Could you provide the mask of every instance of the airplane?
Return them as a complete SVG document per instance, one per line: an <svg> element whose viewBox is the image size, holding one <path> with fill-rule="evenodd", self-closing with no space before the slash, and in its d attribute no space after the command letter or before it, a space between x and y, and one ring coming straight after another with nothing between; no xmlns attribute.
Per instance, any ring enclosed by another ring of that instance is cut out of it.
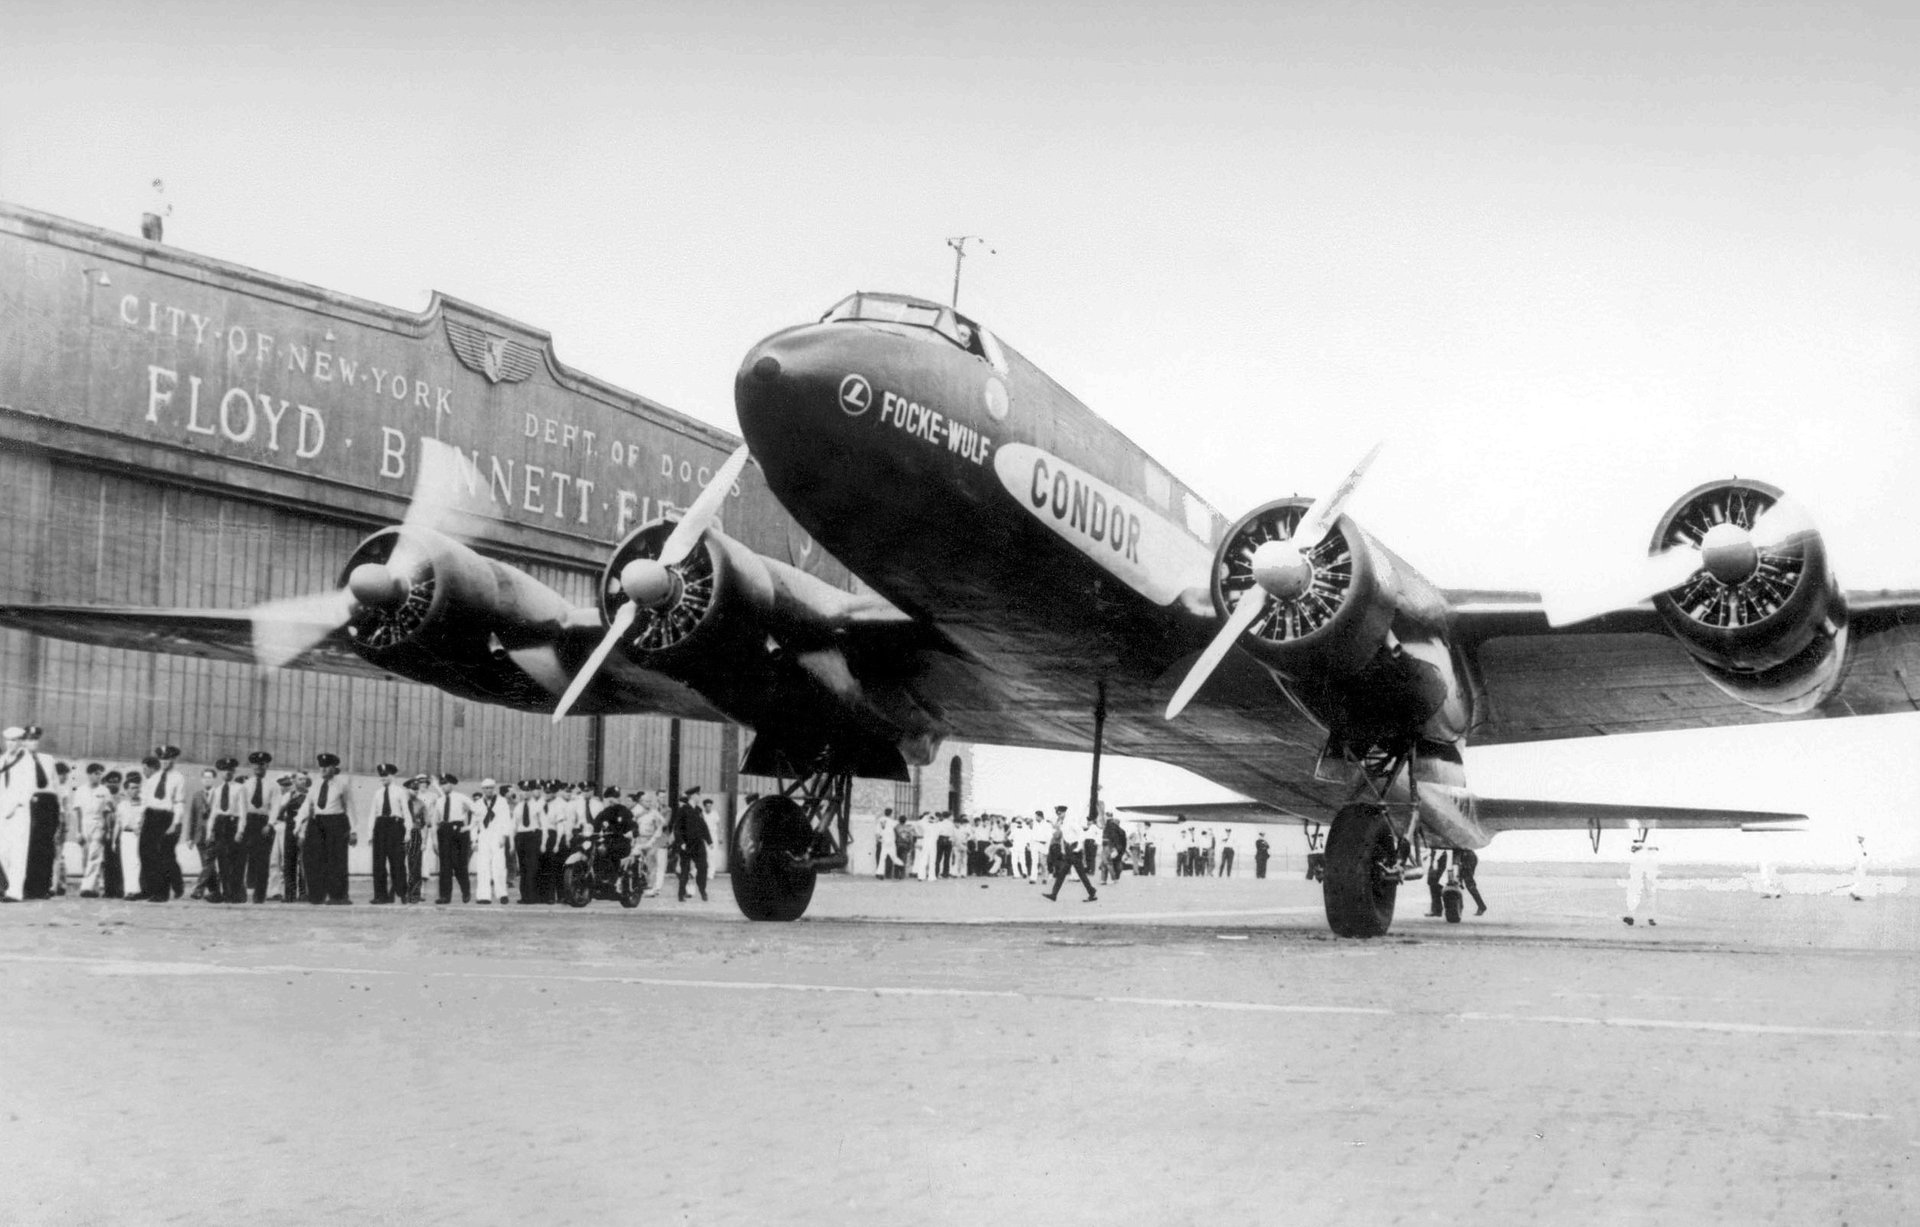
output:
<svg viewBox="0 0 1920 1227"><path fill-rule="evenodd" d="M1636 825L1731 827L1802 820L1791 813L1564 803L1478 796L1465 779L1463 746L1910 709L1920 592L1841 589L1810 516L1778 488L1745 477L1711 480L1680 496L1654 526L1647 557L1622 559L1592 590L1555 594L1439 589L1344 512L1377 448L1326 498L1277 498L1230 522L992 331L948 306L909 295L857 292L812 322L775 332L745 354L733 390L745 442L683 516L643 524L609 552L595 606L582 608L468 543L484 532L485 506L460 508L457 452L424 467L407 519L364 540L345 562L337 590L241 610L165 610L39 605L0 605L0 624L96 643L342 671L391 672L479 700L554 714L639 712L736 721L755 733L740 769L781 780L736 822L730 874L736 903L752 920L795 920L807 910L819 871L845 866L851 778L901 778L945 739L1084 751L1106 751L1170 762L1236 791L1255 807L1326 826L1323 901L1332 932L1361 939L1389 932L1399 884L1418 875L1429 849L1483 847L1503 829L1588 830ZM750 458L790 516L861 582L847 592L730 539L716 520L723 494Z"/></svg>

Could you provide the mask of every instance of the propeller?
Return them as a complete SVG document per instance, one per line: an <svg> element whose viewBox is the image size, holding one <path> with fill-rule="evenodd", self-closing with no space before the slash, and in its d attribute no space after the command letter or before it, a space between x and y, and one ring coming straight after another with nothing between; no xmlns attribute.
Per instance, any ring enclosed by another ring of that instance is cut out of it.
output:
<svg viewBox="0 0 1920 1227"><path fill-rule="evenodd" d="M406 600L413 578L426 561L419 534L401 532L386 562L363 562L354 568L343 588L264 602L249 609L255 661L265 667L284 667L345 625L360 611L368 609L393 610ZM464 463L454 446L429 438L421 443L413 494L400 525L401 529L421 529L462 538L475 535L479 517L466 500L474 496L463 475Z"/></svg>
<svg viewBox="0 0 1920 1227"><path fill-rule="evenodd" d="M1754 518L1748 527L1732 517L1712 524L1694 541L1684 540L1667 550L1639 561L1627 573L1581 591L1543 594L1543 607L1550 627L1568 626L1635 605L1686 584L1694 575L1704 572L1724 587L1737 587L1755 576L1765 555L1780 553L1810 537L1817 531L1808 512L1797 501L1783 497Z"/></svg>
<svg viewBox="0 0 1920 1227"><path fill-rule="evenodd" d="M552 717L555 724L565 717L595 676L618 642L630 631L641 610L667 608L679 599L683 587L680 569L716 517L729 492L750 459L749 448L744 443L729 456L672 530L656 558L634 558L623 566L616 580L626 601L615 610L607 632L594 649L560 699Z"/></svg>
<svg viewBox="0 0 1920 1227"><path fill-rule="evenodd" d="M1332 530L1364 476L1385 446L1385 440L1375 444L1331 494L1309 505L1291 537L1261 542L1251 559L1255 583L1241 594L1225 624L1194 664L1170 700L1164 717L1168 720L1176 718L1211 675L1231 647L1252 627L1272 601L1291 601L1304 594L1314 579L1314 566L1308 555Z"/></svg>

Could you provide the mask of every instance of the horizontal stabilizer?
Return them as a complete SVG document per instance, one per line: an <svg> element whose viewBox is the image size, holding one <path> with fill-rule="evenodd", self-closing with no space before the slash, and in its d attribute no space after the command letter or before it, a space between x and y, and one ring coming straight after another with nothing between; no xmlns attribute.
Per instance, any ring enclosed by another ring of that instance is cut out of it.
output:
<svg viewBox="0 0 1920 1227"><path fill-rule="evenodd" d="M1251 800L1199 803L1184 805L1117 806L1117 812L1131 820L1153 823L1237 823L1249 825L1307 825L1321 821L1279 807Z"/></svg>
<svg viewBox="0 0 1920 1227"><path fill-rule="evenodd" d="M1668 829L1747 829L1757 824L1805 823L1807 815L1794 813L1506 799L1481 797L1476 800L1472 813L1489 833L1513 830L1583 830L1645 826Z"/></svg>

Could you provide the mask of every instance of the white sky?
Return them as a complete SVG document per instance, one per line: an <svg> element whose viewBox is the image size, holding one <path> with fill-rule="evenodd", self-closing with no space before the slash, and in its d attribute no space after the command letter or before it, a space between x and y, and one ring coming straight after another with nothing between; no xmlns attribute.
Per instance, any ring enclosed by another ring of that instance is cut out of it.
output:
<svg viewBox="0 0 1920 1227"><path fill-rule="evenodd" d="M1537 587L1642 550L1659 511L1692 484L1733 471L1783 484L1815 509L1848 586L1920 586L1920 519L1908 509L1920 420L1920 19L1902 5L943 4L426 5L16 3L0 38L0 198L131 232L155 176L168 182L170 243L389 304L419 309L436 288L552 331L562 360L732 431L731 376L751 343L862 286L946 297L953 271L946 235L981 234L996 251L968 259L962 304L1231 514L1278 494L1313 491L1383 437L1390 445L1353 508L1362 522L1440 583ZM1879 847L1915 856L1920 813L1884 790L1917 748L1913 722L1856 722L1795 779L1848 814L1873 807ZM1674 773L1743 785L1781 754L1714 734L1650 751L1585 742L1563 751L1594 763L1631 749L1587 795L1603 800ZM1528 778L1558 750L1476 754L1477 783ZM1068 769L987 753L1006 788L1028 790ZM1825 729L1794 731L1794 746L1825 745Z"/></svg>

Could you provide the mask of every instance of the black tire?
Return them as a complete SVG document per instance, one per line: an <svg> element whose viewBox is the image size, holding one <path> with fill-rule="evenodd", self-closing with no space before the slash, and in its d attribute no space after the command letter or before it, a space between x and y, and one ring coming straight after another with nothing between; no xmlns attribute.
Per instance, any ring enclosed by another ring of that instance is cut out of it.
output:
<svg viewBox="0 0 1920 1227"><path fill-rule="evenodd" d="M619 888L618 895L621 906L628 909L637 908L643 896L646 884L644 873L638 863L632 863L623 867L619 877Z"/></svg>
<svg viewBox="0 0 1920 1227"><path fill-rule="evenodd" d="M1462 912L1462 893L1456 889L1443 890L1443 910L1446 923L1457 924L1461 922Z"/></svg>
<svg viewBox="0 0 1920 1227"><path fill-rule="evenodd" d="M735 827L729 875L736 903L747 919L759 921L794 921L806 912L814 890L817 875L810 863L795 865L793 857L810 855L813 833L802 808L789 798L776 796L757 799L741 815Z"/></svg>
<svg viewBox="0 0 1920 1227"><path fill-rule="evenodd" d="M1385 868L1396 861L1394 833L1386 810L1378 805L1358 804L1346 806L1335 815L1326 842L1323 884L1323 900L1330 929L1341 937L1368 938L1385 935L1390 929L1400 878Z"/></svg>
<svg viewBox="0 0 1920 1227"><path fill-rule="evenodd" d="M564 866L562 875L561 896L563 901L576 908L586 907L592 898L592 881L589 867L583 862L572 862Z"/></svg>

